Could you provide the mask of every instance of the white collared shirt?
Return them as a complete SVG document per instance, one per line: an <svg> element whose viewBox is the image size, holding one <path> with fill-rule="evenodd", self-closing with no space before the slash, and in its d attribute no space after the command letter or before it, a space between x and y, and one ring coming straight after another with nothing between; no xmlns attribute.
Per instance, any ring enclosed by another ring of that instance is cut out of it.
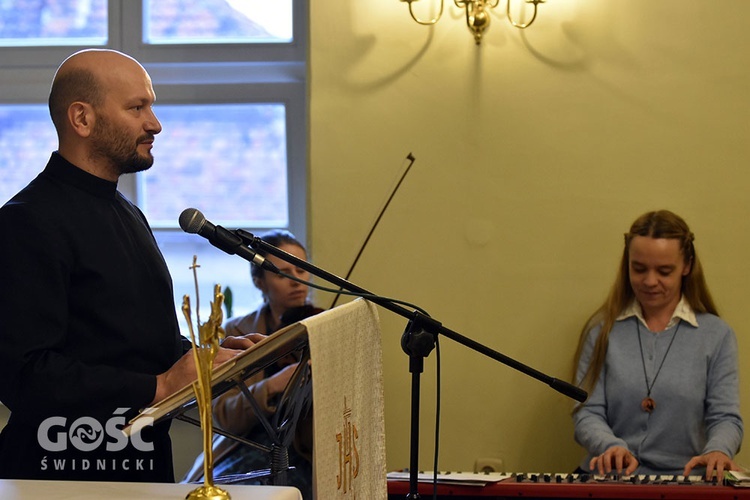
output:
<svg viewBox="0 0 750 500"><path fill-rule="evenodd" d="M682 295L665 330L670 328L676 324L680 319L695 327L699 327L694 310ZM615 320L619 321L635 315L647 329L648 326L642 312L642 308L636 300L633 300Z"/></svg>

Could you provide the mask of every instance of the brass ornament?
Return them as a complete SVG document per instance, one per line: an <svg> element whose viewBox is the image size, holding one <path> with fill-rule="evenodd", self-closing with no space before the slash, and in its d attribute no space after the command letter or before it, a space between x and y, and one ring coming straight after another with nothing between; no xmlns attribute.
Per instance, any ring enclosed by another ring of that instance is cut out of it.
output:
<svg viewBox="0 0 750 500"><path fill-rule="evenodd" d="M226 334L222 327L223 317L222 308L224 297L218 284L214 286L213 302L211 302L211 312L208 320L205 324L200 324L197 272L197 257L193 255L193 263L191 267L193 271L196 291L196 322L200 336L196 339L191 320L190 300L188 294L183 297L182 310L187 322L193 347L192 351L198 376L197 381L192 384L200 417L200 422L203 433L204 468L204 484L187 495L185 500L231 500L229 493L213 484L212 413L212 388L211 384L213 361L219 348L219 344Z"/></svg>

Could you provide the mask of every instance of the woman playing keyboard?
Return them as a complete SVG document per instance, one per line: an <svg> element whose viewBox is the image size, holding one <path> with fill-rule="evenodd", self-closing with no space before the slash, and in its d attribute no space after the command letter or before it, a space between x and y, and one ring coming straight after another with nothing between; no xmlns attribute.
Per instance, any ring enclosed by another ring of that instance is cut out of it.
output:
<svg viewBox="0 0 750 500"><path fill-rule="evenodd" d="M617 278L606 301L589 319L583 329L577 353L575 382L590 393L589 399L574 410L575 440L589 452L579 466L582 471L603 474L680 474L687 476L700 471L709 481L715 473L720 480L724 471L738 469L732 459L742 442L743 428L739 400L737 343L733 330L720 318L707 287L702 267L695 250L694 236L683 219L671 212L663 210L645 214L637 219L625 235L624 249Z"/></svg>

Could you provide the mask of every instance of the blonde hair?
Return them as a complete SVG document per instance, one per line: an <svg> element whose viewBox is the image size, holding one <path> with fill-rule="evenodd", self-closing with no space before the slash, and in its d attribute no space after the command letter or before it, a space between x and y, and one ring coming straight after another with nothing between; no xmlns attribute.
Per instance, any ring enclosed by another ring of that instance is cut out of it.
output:
<svg viewBox="0 0 750 500"><path fill-rule="evenodd" d="M688 274L682 278L681 291L683 296L696 313L710 313L718 316L717 310L707 286L702 266L695 250L693 234L684 220L677 215L667 210L649 212L639 217L631 226L629 232L625 234L623 254L616 279L605 302L587 320L581 332L573 366L573 382L590 393L596 383L605 361L608 344L608 337L618 316L632 301L635 296L630 284L629 273L629 246L635 236L644 236L655 238L677 239L680 243L680 249L686 265L691 265ZM581 380L576 380L577 369L589 332L600 324L601 330L595 344L589 365Z"/></svg>

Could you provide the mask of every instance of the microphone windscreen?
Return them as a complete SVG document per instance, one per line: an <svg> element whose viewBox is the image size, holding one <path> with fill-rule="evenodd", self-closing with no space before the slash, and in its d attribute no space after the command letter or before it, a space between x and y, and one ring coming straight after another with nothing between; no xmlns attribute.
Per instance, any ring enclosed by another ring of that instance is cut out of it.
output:
<svg viewBox="0 0 750 500"><path fill-rule="evenodd" d="M198 210L194 208L186 208L181 214L179 218L179 224L182 230L188 233L198 233L201 228L204 224L206 220L203 214Z"/></svg>

